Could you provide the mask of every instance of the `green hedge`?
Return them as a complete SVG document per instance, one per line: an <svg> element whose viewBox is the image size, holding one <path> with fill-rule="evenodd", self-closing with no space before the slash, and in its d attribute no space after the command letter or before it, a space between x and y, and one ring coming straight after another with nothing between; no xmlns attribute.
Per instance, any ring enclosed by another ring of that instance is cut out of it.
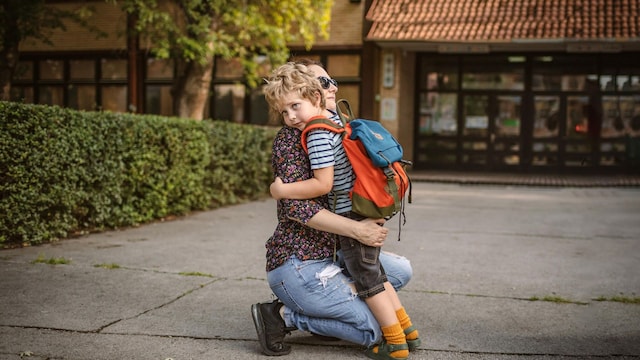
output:
<svg viewBox="0 0 640 360"><path fill-rule="evenodd" d="M84 112L56 107L0 102L0 244L8 245L41 243L82 233L139 224L172 215L182 215L194 210L204 210L266 196L271 178L269 157L275 129L217 121L197 121L156 116L101 112Z"/></svg>

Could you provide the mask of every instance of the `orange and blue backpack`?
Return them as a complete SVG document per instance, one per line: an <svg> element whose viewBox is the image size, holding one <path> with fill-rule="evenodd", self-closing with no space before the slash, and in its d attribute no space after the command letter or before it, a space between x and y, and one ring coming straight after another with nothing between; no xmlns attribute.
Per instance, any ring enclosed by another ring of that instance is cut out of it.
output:
<svg viewBox="0 0 640 360"><path fill-rule="evenodd" d="M301 140L304 150L308 152L306 140L308 132L314 129L323 129L342 134L342 143L355 175L355 182L350 195L352 203L352 212L365 217L389 219L396 214L400 213L399 221L401 226L407 220L404 214L405 196L408 190L408 202L411 203L411 181L404 168L412 163L402 159L403 153L402 147L394 137L377 121L361 119L354 119L350 106L346 100L342 99L337 102L339 111L341 104L347 109L348 119L342 112L338 111L343 127L322 116L315 117L308 122L303 132Z"/></svg>

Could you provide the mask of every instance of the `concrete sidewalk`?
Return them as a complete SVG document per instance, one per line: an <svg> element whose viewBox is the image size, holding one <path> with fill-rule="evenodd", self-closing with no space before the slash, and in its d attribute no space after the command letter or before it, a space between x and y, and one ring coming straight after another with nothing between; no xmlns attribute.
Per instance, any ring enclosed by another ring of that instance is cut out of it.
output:
<svg viewBox="0 0 640 360"><path fill-rule="evenodd" d="M384 248L407 256L414 266L414 278L400 295L414 323L420 328L423 344L409 359L513 360L518 359L640 359L640 304L623 302L640 298L640 189L623 187L572 188L465 185L415 182L401 241L395 241L396 220L388 223L392 234ZM172 221L160 222L135 228L107 232L36 247L0 251L0 359L154 359L263 359L249 311L251 303L272 299L265 277L264 242L275 227L275 201L265 200L195 214ZM286 339L293 344L293 353L281 359L366 359L359 347L343 342L327 343L298 331ZM63 258L71 262L60 266L33 262L38 259Z"/></svg>

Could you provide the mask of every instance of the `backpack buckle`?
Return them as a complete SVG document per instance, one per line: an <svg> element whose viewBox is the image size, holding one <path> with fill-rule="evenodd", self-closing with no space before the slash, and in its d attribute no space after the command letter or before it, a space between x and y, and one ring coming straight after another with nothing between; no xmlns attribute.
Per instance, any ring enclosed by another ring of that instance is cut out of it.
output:
<svg viewBox="0 0 640 360"><path fill-rule="evenodd" d="M384 173L387 178L388 179L392 179L395 177L395 173L391 167L389 166L387 166L382 169Z"/></svg>

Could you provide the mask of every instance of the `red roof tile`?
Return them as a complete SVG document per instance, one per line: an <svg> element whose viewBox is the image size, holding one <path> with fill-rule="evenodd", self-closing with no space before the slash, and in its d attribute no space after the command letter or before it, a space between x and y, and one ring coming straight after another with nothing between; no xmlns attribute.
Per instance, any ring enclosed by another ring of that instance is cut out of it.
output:
<svg viewBox="0 0 640 360"><path fill-rule="evenodd" d="M387 40L416 41L473 42L509 42L515 40L606 40L625 40L640 41L640 0L374 0L366 16L367 20L372 21L372 26L367 36L367 40L382 41Z"/></svg>

